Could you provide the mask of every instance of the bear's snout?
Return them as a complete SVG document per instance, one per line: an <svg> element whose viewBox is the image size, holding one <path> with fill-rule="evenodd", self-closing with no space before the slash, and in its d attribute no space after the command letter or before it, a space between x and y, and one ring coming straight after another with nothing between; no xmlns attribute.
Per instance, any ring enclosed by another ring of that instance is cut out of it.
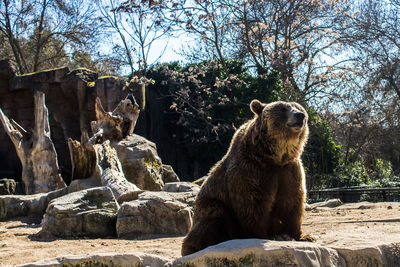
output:
<svg viewBox="0 0 400 267"><path fill-rule="evenodd" d="M297 120L297 122L303 124L304 122L305 114L301 112L297 112L296 114L295 112L295 117Z"/></svg>
<svg viewBox="0 0 400 267"><path fill-rule="evenodd" d="M305 122L305 115L303 112L297 111L295 112L290 112L288 119L287 126L292 128L301 128L304 126Z"/></svg>

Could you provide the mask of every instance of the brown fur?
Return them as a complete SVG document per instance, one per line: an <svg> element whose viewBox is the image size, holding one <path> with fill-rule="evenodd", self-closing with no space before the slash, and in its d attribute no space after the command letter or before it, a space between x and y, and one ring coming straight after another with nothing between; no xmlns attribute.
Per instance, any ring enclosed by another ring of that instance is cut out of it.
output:
<svg viewBox="0 0 400 267"><path fill-rule="evenodd" d="M210 170L209 177L204 183L196 200L192 229L184 240L182 248L182 255L190 254L212 245L228 240L238 238L273 238L285 236L298 240L311 240L308 236L302 234L301 227L305 197L304 172L300 157L308 135L307 114L303 107L296 103L278 102L264 104L254 99L250 105L255 117L240 127L234 135L229 149L225 156ZM302 120L302 125L292 125Z"/></svg>

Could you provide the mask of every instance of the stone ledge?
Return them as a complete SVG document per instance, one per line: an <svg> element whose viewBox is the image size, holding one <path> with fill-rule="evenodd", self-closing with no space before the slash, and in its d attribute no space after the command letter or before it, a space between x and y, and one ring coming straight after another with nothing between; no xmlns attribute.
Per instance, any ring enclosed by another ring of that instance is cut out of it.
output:
<svg viewBox="0 0 400 267"><path fill-rule="evenodd" d="M154 267L163 266L168 263L168 259L158 256L149 254L141 253L101 253L97 254L69 255L44 260L33 263L24 264L18 266L23 267L44 267L67 266L116 266L120 267L139 266L145 266Z"/></svg>
<svg viewBox="0 0 400 267"><path fill-rule="evenodd" d="M71 255L49 259L33 263L21 265L19 266L44 266L126 266L177 267L183 266L198 267L221 266L319 266L323 267L328 266L350 266L354 267L377 266L397 266L400 261L400 243L394 243L372 247L336 248L322 246L316 243L302 242L294 242L275 241L260 239L238 239L225 242L212 246L193 254L171 261L164 257L142 253L111 253L79 255Z"/></svg>
<svg viewBox="0 0 400 267"><path fill-rule="evenodd" d="M395 243L371 247L337 248L321 246L320 244L305 242L287 242L258 239L245 239L241 240L232 240L215 245L193 254L178 259L173 262L172 266L257 266L350 266L354 267L375 266L397 266L400 261L400 243Z"/></svg>

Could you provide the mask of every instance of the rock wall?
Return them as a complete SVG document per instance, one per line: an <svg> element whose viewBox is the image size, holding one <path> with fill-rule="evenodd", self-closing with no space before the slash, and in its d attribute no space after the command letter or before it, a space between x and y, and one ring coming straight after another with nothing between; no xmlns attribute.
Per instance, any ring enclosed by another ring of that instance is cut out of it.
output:
<svg viewBox="0 0 400 267"><path fill-rule="evenodd" d="M64 180L69 181L71 174L71 165L69 157L67 142L68 138L80 140L81 132L85 131L90 132L90 121L95 120L95 113L94 109L96 96L100 98L106 110L113 110L121 99L125 98L128 92L122 90L123 83L115 77L98 77L97 73L85 69L71 70L67 67L17 76L13 67L8 61L2 60L0 64L0 106L8 118L12 118L26 129L32 128L34 123L34 110L33 93L37 90L43 91L46 96L46 104L48 108L52 139L58 154L59 164ZM0 127L0 178L19 178L21 173L21 165L11 142L2 127Z"/></svg>
<svg viewBox="0 0 400 267"><path fill-rule="evenodd" d="M97 73L84 69L71 70L67 67L23 75L18 75L8 60L0 60L0 106L7 117L16 121L26 129L32 127L34 122L34 106L33 93L37 90L44 91L50 119L51 136L57 152L63 179L69 184L71 173L71 165L69 157L67 141L69 137L79 141L82 130L90 133L90 122L95 120L95 105L96 97L99 97L105 110L112 111L117 105L131 91L123 90L126 81L113 76L99 77ZM165 120L165 111L169 109L169 103L154 86L146 89L145 110L141 110L134 132L148 139L156 144L158 153L164 164L170 164L178 175L185 180L192 180L199 177L198 170L198 164L192 160L186 146L178 143L171 138L170 133L175 131L170 127L176 127ZM0 128L0 178L13 178L20 181L21 171L21 165L11 142L1 126ZM132 93L138 101L142 99L139 90Z"/></svg>

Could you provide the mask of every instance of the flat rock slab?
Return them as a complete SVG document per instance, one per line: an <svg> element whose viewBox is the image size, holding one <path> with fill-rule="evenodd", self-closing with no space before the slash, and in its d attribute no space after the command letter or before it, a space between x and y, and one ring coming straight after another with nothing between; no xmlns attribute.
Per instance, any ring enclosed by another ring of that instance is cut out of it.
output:
<svg viewBox="0 0 400 267"><path fill-rule="evenodd" d="M54 258L27 264L19 265L21 267L49 267L64 266L62 267L71 266L109 266L122 267L141 266L156 267L163 266L168 263L168 259L158 256L149 254L141 253L101 253L97 254L75 255L67 255L62 257Z"/></svg>
<svg viewBox="0 0 400 267"><path fill-rule="evenodd" d="M225 242L212 246L193 254L181 258L174 261L172 266L189 266L193 267L222 266L313 266L317 267L334 266L344 266L360 267L371 266L398 266L400 259L400 243L367 248L338 249L330 248L307 242L290 242L274 241L258 239L239 239Z"/></svg>
<svg viewBox="0 0 400 267"><path fill-rule="evenodd" d="M167 258L149 254L139 253L100 253L81 255L70 255L44 260L38 262L21 265L20 266L44 267L53 266L121 266L179 267L183 266L192 267L227 266L293 266L321 267L336 266L340 267L350 266L354 267L377 266L397 266L400 261L400 243L369 248L349 249L336 249L320 246L314 243L302 242L290 242L274 241L259 239L238 239L221 243L198 252L175 260L171 262Z"/></svg>
<svg viewBox="0 0 400 267"><path fill-rule="evenodd" d="M132 201L123 203L118 213L117 224L117 236L120 238L141 238L153 236L184 235L189 231L192 223L192 208L186 203L194 201L194 194L189 192L185 193L151 192L145 192L139 195L139 199Z"/></svg>
<svg viewBox="0 0 400 267"><path fill-rule="evenodd" d="M37 237L77 237L81 236L90 237L100 237L115 236L115 231L116 215L119 207L110 188L106 187L97 187L68 194L59 198L52 200L47 207L46 212L42 221L42 230Z"/></svg>
<svg viewBox="0 0 400 267"><path fill-rule="evenodd" d="M196 184L189 182L168 182L170 183L166 183L163 188L163 191L170 192L188 192L192 191L196 193L198 193L200 190L200 186Z"/></svg>

